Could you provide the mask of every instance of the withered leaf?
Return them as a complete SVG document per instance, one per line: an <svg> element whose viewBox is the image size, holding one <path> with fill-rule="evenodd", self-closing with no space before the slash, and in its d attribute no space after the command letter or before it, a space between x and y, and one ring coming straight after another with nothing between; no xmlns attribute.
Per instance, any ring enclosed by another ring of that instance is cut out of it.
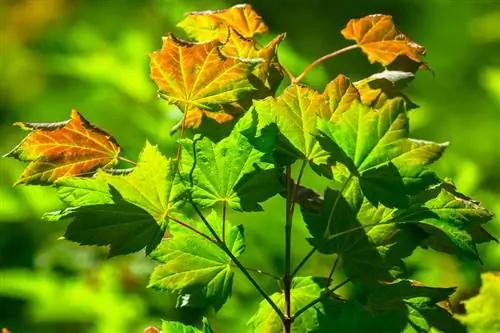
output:
<svg viewBox="0 0 500 333"><path fill-rule="evenodd" d="M171 34L163 38L163 46L161 50L153 52L150 56L151 79L155 82L159 89L160 96L169 102L178 106L182 111L187 112L186 125L190 127L196 127L200 125L203 113L221 123L233 119L233 115L222 107L237 101L255 89L248 77L254 67L259 61L253 61L246 59L224 56L219 49L220 43L216 40L199 43L192 43L179 40Z"/></svg>
<svg viewBox="0 0 500 333"><path fill-rule="evenodd" d="M245 38L232 28L230 28L228 37L220 48L223 55L249 59L259 59L263 60L254 67L252 74L260 81L256 85L258 89L257 96L251 96L255 98L263 98L274 93L283 78L283 74L277 58L277 47L284 38L285 34L278 35L266 45L258 48L255 40L249 38Z"/></svg>
<svg viewBox="0 0 500 333"><path fill-rule="evenodd" d="M221 41L225 40L228 35L228 27L232 28L245 38L250 38L257 34L268 32L268 28L259 15L254 10L250 4L239 4L227 9L219 10L198 11L187 13L187 17L181 22L177 26L186 31L194 40L203 41L217 39Z"/></svg>
<svg viewBox="0 0 500 333"><path fill-rule="evenodd" d="M71 119L67 121L55 123L29 123L19 122L14 124L30 132L27 137L9 153L4 156L13 157L19 160L30 162L18 180L15 184L49 184L61 177L83 175L94 171L100 167L110 167L116 164L120 149L119 145L110 134L92 125L75 110L72 110Z"/></svg>
<svg viewBox="0 0 500 333"><path fill-rule="evenodd" d="M400 32L394 24L391 15L385 15L377 14L363 17L359 19L351 19L346 26L341 32L346 39L353 40L360 46L362 50L368 57L370 63L377 62L385 66L389 65L399 56L403 55L419 64L421 68L429 69L420 58L426 54L425 48L411 40L407 36Z"/></svg>

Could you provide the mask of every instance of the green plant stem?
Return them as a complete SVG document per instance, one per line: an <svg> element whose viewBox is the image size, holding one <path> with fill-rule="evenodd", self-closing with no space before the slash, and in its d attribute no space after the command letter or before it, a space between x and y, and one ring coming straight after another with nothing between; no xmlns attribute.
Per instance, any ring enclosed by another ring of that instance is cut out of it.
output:
<svg viewBox="0 0 500 333"><path fill-rule="evenodd" d="M337 195L330 211L330 212L324 234L324 238L326 238L330 236L330 232L331 224L333 219L334 213L343 191L344 191L351 179L352 178L352 174L351 173L347 179L342 183L341 187L338 191Z"/></svg>
<svg viewBox="0 0 500 333"><path fill-rule="evenodd" d="M322 295L317 298L306 305L295 313L292 318L292 322L294 320L309 309L314 306L318 303L322 301L327 297L343 286L351 281L350 277L339 284L334 287L335 288L325 290Z"/></svg>
<svg viewBox="0 0 500 333"><path fill-rule="evenodd" d="M226 217L227 211L226 213L227 207L227 201L224 200L223 202L222 215L222 225L221 232L222 240L225 244L225 231L226 221Z"/></svg>
<svg viewBox="0 0 500 333"><path fill-rule="evenodd" d="M286 74L289 78L292 83L296 82L296 79L289 69L287 69L284 65L280 64L281 67Z"/></svg>
<svg viewBox="0 0 500 333"><path fill-rule="evenodd" d="M355 231L373 227L377 226L395 224L416 224L422 222L417 220L412 220L414 221L397 221L377 222L357 227L355 227L332 235L326 240L330 241L336 238L341 236Z"/></svg>
<svg viewBox="0 0 500 333"><path fill-rule="evenodd" d="M292 277L296 275L302 267L317 250L315 247L311 249L297 266L293 272L291 274Z"/></svg>
<svg viewBox="0 0 500 333"><path fill-rule="evenodd" d="M273 279L278 281L282 278L271 273L258 269L245 266L245 267L248 271L257 273L262 275ZM231 266L233 267L237 267L237 266L232 264Z"/></svg>
<svg viewBox="0 0 500 333"><path fill-rule="evenodd" d="M182 123L180 129L180 134L179 139L182 139L184 136L185 127L186 123L187 115L187 105L184 109ZM180 163L181 153L181 144L182 143L178 142L176 158L178 164Z"/></svg>
<svg viewBox="0 0 500 333"><path fill-rule="evenodd" d="M134 166L138 165L137 164L136 162L121 156L118 156L118 159L125 162L130 164Z"/></svg>
<svg viewBox="0 0 500 333"><path fill-rule="evenodd" d="M180 225L192 231L208 240L213 243L217 243L216 240L213 239L199 230L181 221L176 218L170 216L166 216L166 218L171 220Z"/></svg>
<svg viewBox="0 0 500 333"><path fill-rule="evenodd" d="M333 275L336 269L337 265L339 261L339 256L337 253L337 256L331 269L327 279L327 288L329 287L332 281Z"/></svg>
<svg viewBox="0 0 500 333"><path fill-rule="evenodd" d="M287 192L287 197L285 231L285 271L283 279L285 304L285 311L284 332L289 333L291 330L292 319L291 318L291 283L292 279L291 268L291 242L292 224L294 208L297 195L300 184L305 168L307 161L303 160L295 185L291 193L290 194L291 176L291 166L286 166Z"/></svg>
<svg viewBox="0 0 500 333"><path fill-rule="evenodd" d="M299 83L304 77L313 67L330 58L334 57L350 50L360 47L356 44L353 45L349 46L323 56L314 61L306 67L306 69L291 82L295 83Z"/></svg>
<svg viewBox="0 0 500 333"><path fill-rule="evenodd" d="M232 261L240 270L261 295L269 304L278 315L282 321L284 321L284 317L283 313L276 304L267 294L253 278L246 268L243 266L217 234L198 207L191 199L190 202L193 208L204 224L209 230L216 241L216 244L229 256Z"/></svg>

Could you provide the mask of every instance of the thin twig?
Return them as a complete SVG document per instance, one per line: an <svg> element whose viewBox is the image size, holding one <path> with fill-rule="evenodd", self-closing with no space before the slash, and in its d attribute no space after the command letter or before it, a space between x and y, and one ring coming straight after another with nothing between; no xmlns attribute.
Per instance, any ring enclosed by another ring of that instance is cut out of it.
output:
<svg viewBox="0 0 500 333"><path fill-rule="evenodd" d="M295 83L299 83L304 77L313 67L326 60L330 58L334 57L343 53L350 50L360 47L356 44L353 45L349 46L336 51L325 55L319 58L306 67L306 68L301 74L296 77L294 81L291 82Z"/></svg>
<svg viewBox="0 0 500 333"><path fill-rule="evenodd" d="M183 117L181 126L180 131L180 135L179 139L183 139L184 135L185 128L186 124L187 114L187 105L184 109ZM176 158L178 164L180 163L181 153L181 143L179 142L178 144Z"/></svg>
<svg viewBox="0 0 500 333"><path fill-rule="evenodd" d="M199 230L181 221L176 218L167 215L166 218L167 218L186 228L187 228L201 236L213 243L217 243L216 240L213 239Z"/></svg>
<svg viewBox="0 0 500 333"><path fill-rule="evenodd" d="M295 185L291 193L290 194L291 170L290 166L286 166L287 196L285 231L285 271L283 279L284 287L285 311L284 332L289 333L291 329L291 325L292 321L291 316L291 283L292 279L291 270L291 233L292 229L293 213L296 199L301 180L304 172L307 161L303 160Z"/></svg>
<svg viewBox="0 0 500 333"><path fill-rule="evenodd" d="M227 201L225 200L223 201L222 218L222 229L221 233L222 237L222 240L225 244L225 235L226 217Z"/></svg>
<svg viewBox="0 0 500 333"><path fill-rule="evenodd" d="M327 279L327 288L329 287L332 281L332 278L335 271L338 263L339 261L339 256L338 254L331 269Z"/></svg>
<svg viewBox="0 0 500 333"><path fill-rule="evenodd" d="M350 277L339 284L334 287L335 288L325 290L322 295L317 298L306 305L295 313L292 318L292 322L294 320L309 309L314 306L318 303L322 301L327 297L335 292L335 291L351 281Z"/></svg>
<svg viewBox="0 0 500 333"><path fill-rule="evenodd" d="M121 156L118 156L118 159L130 164L134 166L138 165L137 164L136 162Z"/></svg>
<svg viewBox="0 0 500 333"><path fill-rule="evenodd" d="M292 277L296 275L302 267L309 259L317 250L315 247L311 249L302 260L291 274Z"/></svg>
<svg viewBox="0 0 500 333"><path fill-rule="evenodd" d="M300 185L304 172L307 162L306 160L303 160L302 163L298 176L298 177L293 190L290 205L289 219L292 220L293 216L294 208L295 203L296 203L298 191L300 187Z"/></svg>
<svg viewBox="0 0 500 333"><path fill-rule="evenodd" d="M296 82L296 78L294 76L291 71L282 64L280 64L280 66L285 73L289 78L291 82L292 83Z"/></svg>
<svg viewBox="0 0 500 333"><path fill-rule="evenodd" d="M343 183L342 183L341 187L338 191L337 195L330 211L330 213L327 221L327 225L324 232L324 238L327 238L330 234L331 223L332 223L334 213L339 201L343 191L344 191L351 179L352 177L352 173L348 178L347 177Z"/></svg>
<svg viewBox="0 0 500 333"><path fill-rule="evenodd" d="M280 277L268 272L264 271L260 269L253 268L246 266L244 267L249 271L257 273L273 279L278 281L282 279ZM236 265L232 264L231 266L233 267L237 267Z"/></svg>
<svg viewBox="0 0 500 333"><path fill-rule="evenodd" d="M191 204L193 208L202 221L209 230L219 246L230 258L232 261L240 270L257 290L261 295L269 304L278 315L283 322L284 320L284 315L283 313L276 304L267 294L253 278L246 268L245 268L226 245L225 245L197 206L191 199Z"/></svg>

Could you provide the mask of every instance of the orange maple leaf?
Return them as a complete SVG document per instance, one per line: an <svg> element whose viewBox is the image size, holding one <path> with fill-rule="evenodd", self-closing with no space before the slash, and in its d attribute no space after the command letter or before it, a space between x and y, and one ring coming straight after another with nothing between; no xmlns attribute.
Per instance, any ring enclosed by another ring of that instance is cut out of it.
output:
<svg viewBox="0 0 500 333"><path fill-rule="evenodd" d="M421 61L420 57L426 54L425 48L411 40L397 29L392 20L392 16L377 14L368 16L358 19L351 19L346 26L341 32L346 39L353 40L359 45L364 53L367 54L370 63L378 62L385 66L391 64L397 57L402 55L406 56L418 64L423 68L428 69L426 65Z"/></svg>
<svg viewBox="0 0 500 333"><path fill-rule="evenodd" d="M107 167L116 164L120 150L119 145L110 134L92 125L75 110L71 110L71 120L55 123L28 123L20 122L13 124L31 132L25 139L5 156L12 157L22 161L30 162L18 180L15 184L41 184L52 183L57 179L64 176L72 176L83 175L93 171L100 167Z"/></svg>

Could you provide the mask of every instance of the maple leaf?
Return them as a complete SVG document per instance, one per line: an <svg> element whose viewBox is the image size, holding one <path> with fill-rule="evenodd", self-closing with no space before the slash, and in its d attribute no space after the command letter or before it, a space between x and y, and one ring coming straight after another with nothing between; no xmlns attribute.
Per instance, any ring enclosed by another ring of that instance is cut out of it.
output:
<svg viewBox="0 0 500 333"><path fill-rule="evenodd" d="M351 299L333 310L329 317L324 319L324 328L335 327L342 332L431 332L435 328L442 332L452 332L463 333L464 329L460 324L446 309L441 306L441 302L446 301L455 288L437 288L425 286L415 281L403 280L397 280L390 283L379 284L367 292L366 300L362 302L355 299ZM327 329L320 332L329 332ZM352 320L353 316L358 320Z"/></svg>
<svg viewBox="0 0 500 333"><path fill-rule="evenodd" d="M150 278L149 287L161 290L179 293L183 295L189 295L189 299L194 299L197 306L211 304L217 310L221 308L231 294L234 273L231 268L231 258L215 242L209 242L203 237L184 228L171 228L171 238L163 240L155 251L151 252L151 257L160 263L154 270ZM235 257L239 257L245 250L243 226L233 226L226 220L227 232L225 242L227 247ZM208 221L218 235L222 233L220 222L221 218L213 211L206 217ZM201 223L193 223L193 227L203 232L209 233L208 228Z"/></svg>
<svg viewBox="0 0 500 333"><path fill-rule="evenodd" d="M389 65L396 60L399 56L403 55L415 62L419 64L421 68L429 69L421 60L420 57L426 54L425 48L411 40L397 29L392 20L392 16L377 14L363 17L359 19L351 19L346 26L341 32L346 39L353 40L359 45L364 53L367 54L370 63L378 62L385 66Z"/></svg>
<svg viewBox="0 0 500 333"><path fill-rule="evenodd" d="M277 36L266 45L262 47L257 47L255 39L245 38L232 28L229 28L229 33L228 37L220 48L223 55L249 59L259 59L264 60L257 64L251 73L262 83L257 87L256 94L251 98L263 98L273 94L280 84L283 77L283 73L277 58L276 48L284 38L286 34L281 34Z"/></svg>
<svg viewBox="0 0 500 333"><path fill-rule="evenodd" d="M100 167L106 168L116 164L120 150L119 145L110 134L92 125L75 110L71 110L71 120L55 123L29 123L19 122L14 124L31 132L21 143L5 156L12 157L22 161L31 162L15 184L49 184L64 176L72 176L83 175L94 171Z"/></svg>
<svg viewBox="0 0 500 333"><path fill-rule="evenodd" d="M131 173L124 175L112 175L102 171L98 172L95 178L72 178L66 177L59 179L56 183L61 200L69 206L62 210L45 214L44 218L53 221L57 221L63 218L74 217L73 221L69 225L65 234L66 239L87 245L110 245L110 256L134 252L146 247L146 253L151 252L160 241L168 226L169 221L177 216L181 216L178 208L182 205L185 189L179 178L176 162L163 156L156 147L147 142L139 157L138 164Z"/></svg>
<svg viewBox="0 0 500 333"><path fill-rule="evenodd" d="M364 105L370 106L376 109L382 108L387 101L400 97L404 99L406 104L406 109L409 110L419 107L400 91L414 78L414 74L410 72L394 71L385 70L385 71L372 75L369 77L354 83L354 84L360 95L360 98Z"/></svg>
<svg viewBox="0 0 500 333"><path fill-rule="evenodd" d="M222 123L233 119L234 115L226 112L223 107L244 98L247 94L255 89L248 77L254 66L261 60L251 60L233 57L226 57L219 50L220 42L216 40L200 43L192 43L179 40L171 34L163 38L163 45L161 50L153 52L150 56L150 64L151 78L159 88L159 95L170 103L178 106L183 112L187 112L186 125L190 127L196 127L200 125L203 114Z"/></svg>
<svg viewBox="0 0 500 333"><path fill-rule="evenodd" d="M250 4L239 4L227 9L219 10L198 11L187 13L187 17L177 25L188 33L193 38L199 41L203 41L215 39L222 40L226 39L228 35L228 28L230 27L246 38L250 38L257 34L268 32L268 28L260 16L255 12Z"/></svg>
<svg viewBox="0 0 500 333"><path fill-rule="evenodd" d="M500 316L498 312L500 305L500 276L498 273L488 272L481 275L482 285L477 295L463 302L466 310L466 314L458 316L458 319L467 326L468 332L473 333L500 332Z"/></svg>
<svg viewBox="0 0 500 333"><path fill-rule="evenodd" d="M229 136L216 143L206 137L196 136L194 140L184 139L180 141L183 147L182 162L182 173L184 178L192 183L192 199L201 207L211 207L220 202L224 202L232 209L247 211L255 211L262 210L260 203L278 193L281 189L278 170L273 163L273 154L276 135L276 131L269 127L264 128L258 136L248 132L256 130L252 121L253 113L249 112L240 119ZM263 187L263 183L269 185Z"/></svg>
<svg viewBox="0 0 500 333"><path fill-rule="evenodd" d="M286 88L281 95L276 98L271 96L261 100L254 100L254 106L259 116L260 126L276 123L281 134L276 149L281 158L280 163L288 164L298 159L309 161L315 170L322 173L319 169L321 165L326 165L327 154L321 147L316 138L317 118L332 121L340 117L350 106L354 101L359 99L359 94L348 78L340 74L326 86L324 92L320 93L315 89L299 84L293 84Z"/></svg>
<svg viewBox="0 0 500 333"><path fill-rule="evenodd" d="M414 194L439 181L436 175L425 167L441 157L448 143L441 144L408 138L409 131L407 114L404 100L399 97L388 102L379 110L372 109L358 102L353 103L349 109L342 114L336 123L322 119L318 119L319 141L323 149L330 154L329 163L333 164L339 162L348 169L350 174L359 179L364 194L375 206L380 202L389 207L408 205L408 194Z"/></svg>

